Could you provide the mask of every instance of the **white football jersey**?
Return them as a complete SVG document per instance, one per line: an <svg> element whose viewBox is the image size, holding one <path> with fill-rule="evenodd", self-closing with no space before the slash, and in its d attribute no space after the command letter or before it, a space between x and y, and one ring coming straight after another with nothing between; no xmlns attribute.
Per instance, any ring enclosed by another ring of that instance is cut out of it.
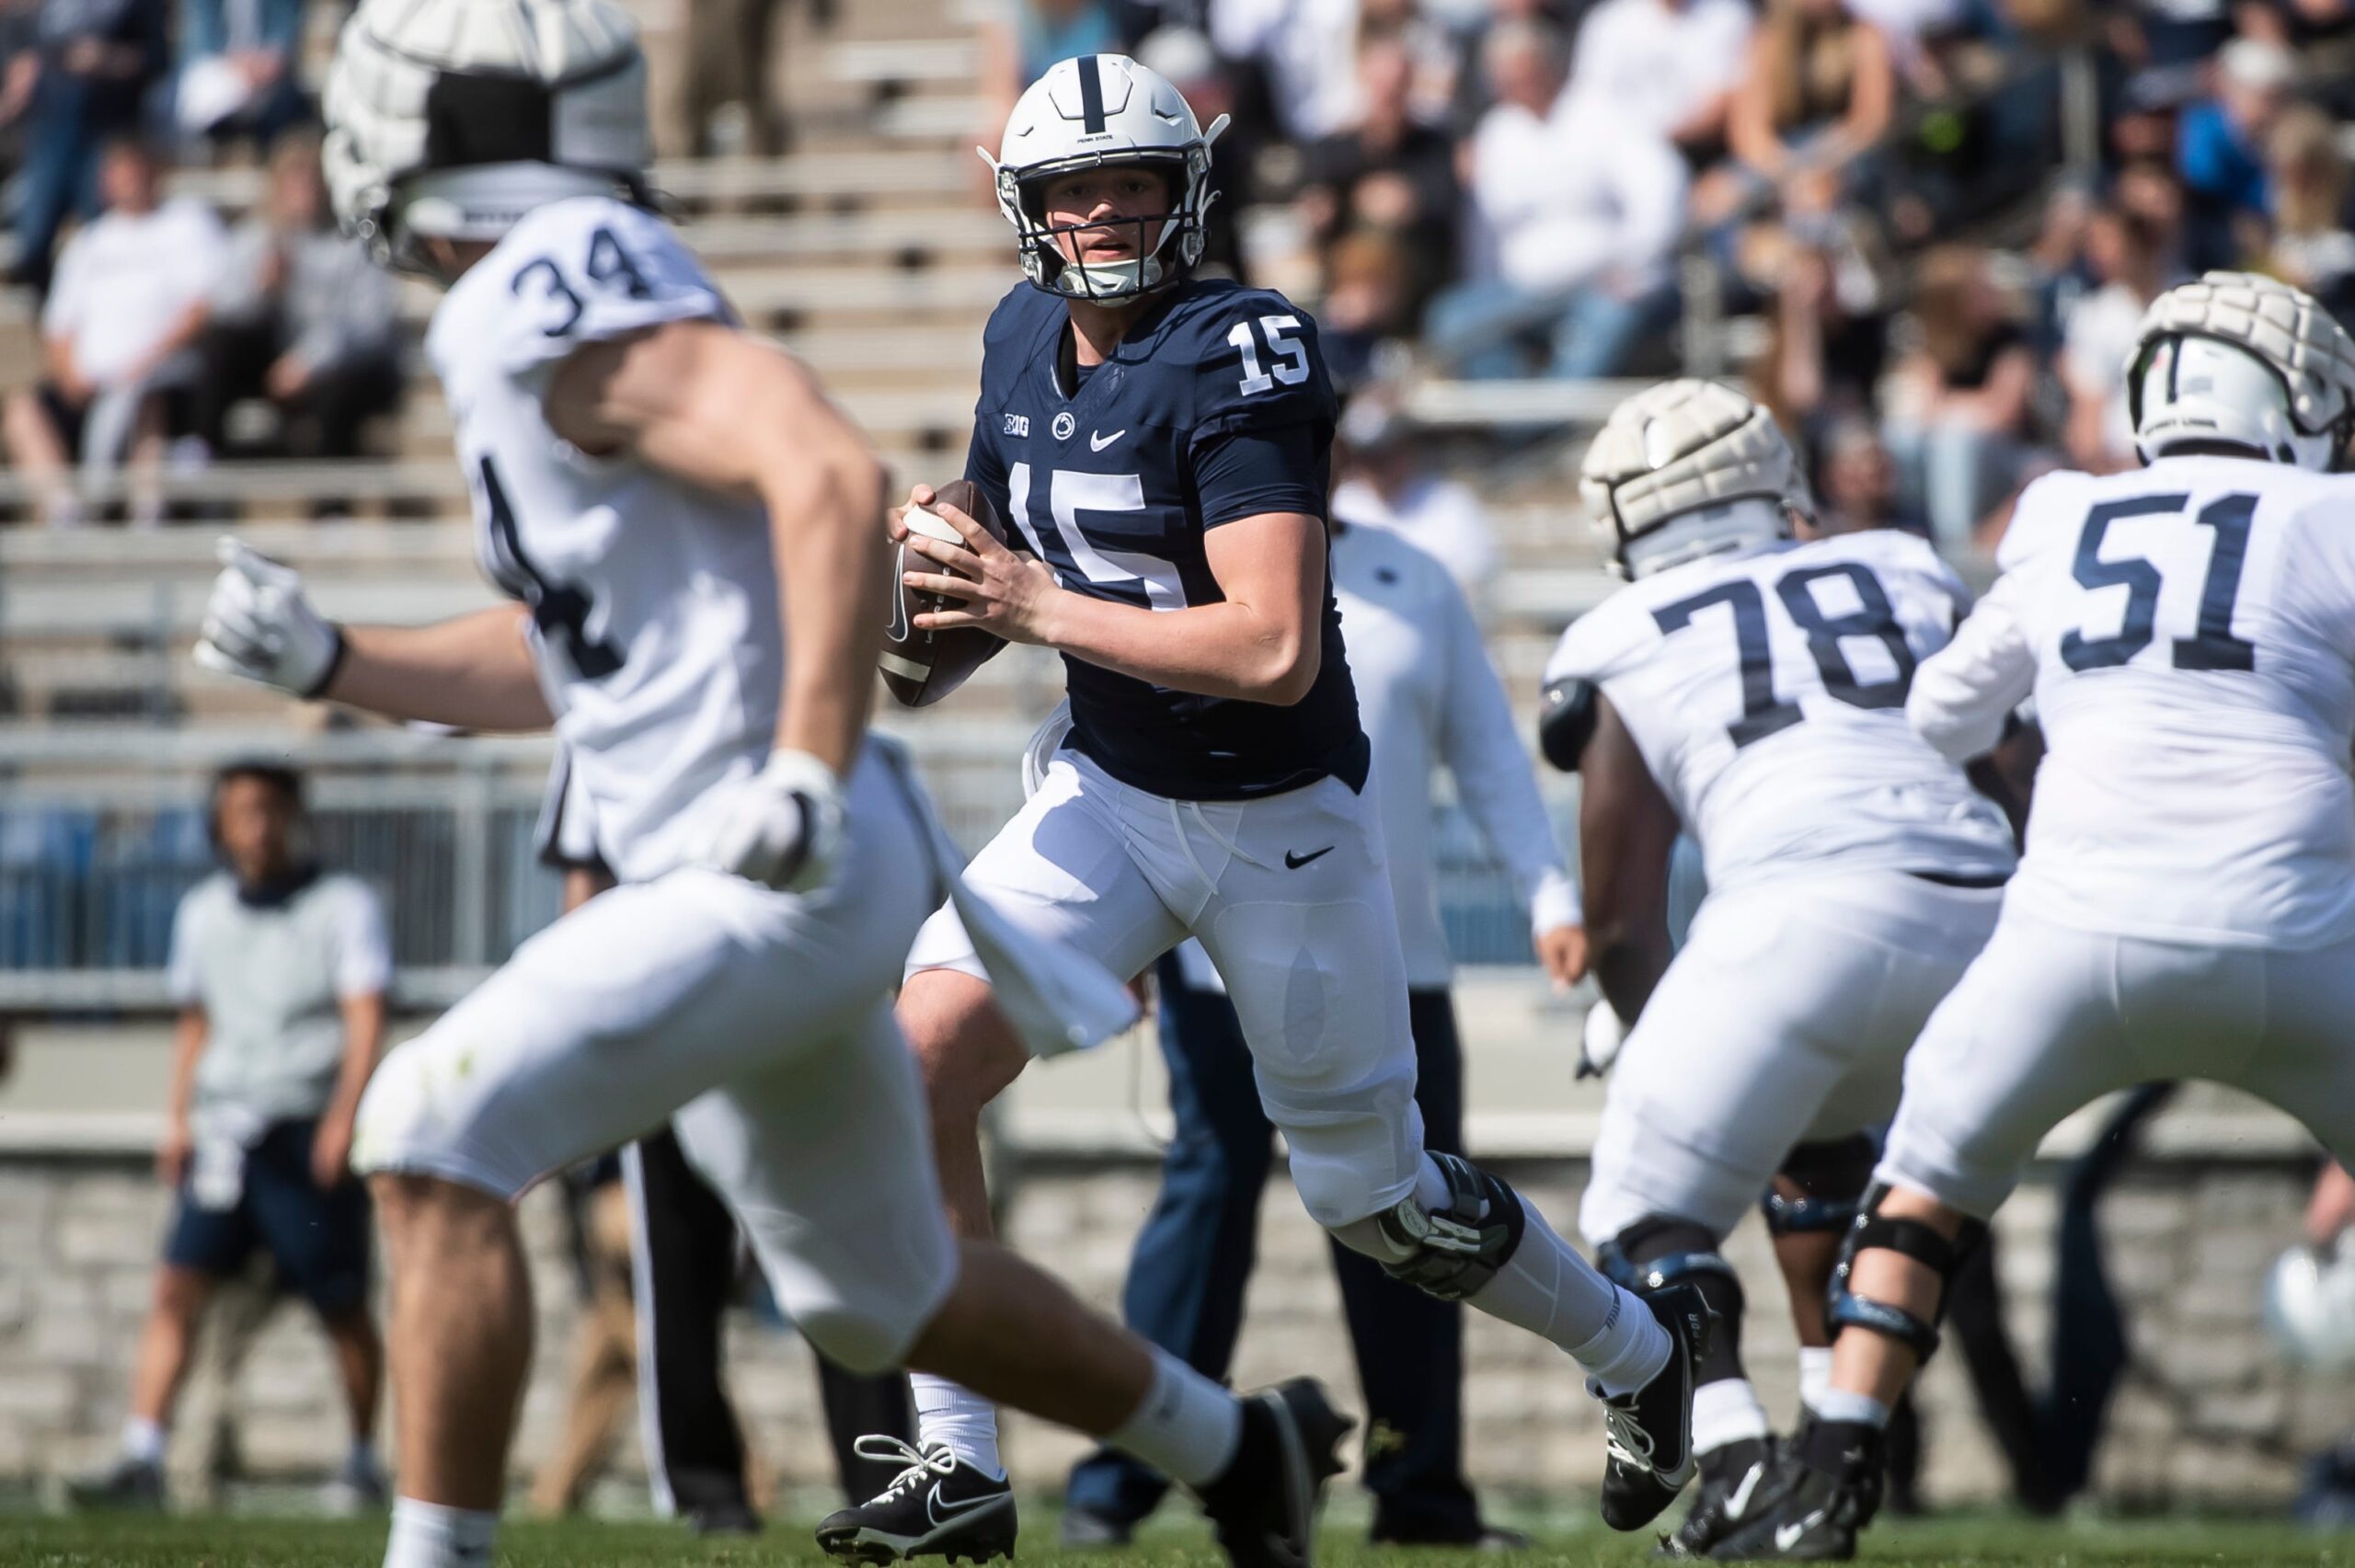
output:
<svg viewBox="0 0 2355 1568"><path fill-rule="evenodd" d="M542 397L552 371L580 345L676 319L733 317L701 265L662 219L614 199L587 196L535 209L451 288L434 316L426 344L451 406L457 452L474 491L481 566L501 590L531 606L534 653L600 848L623 881L648 881L677 864L691 808L714 788L757 770L771 746L783 678L783 644L768 528L759 506L692 487L633 460L592 458L557 438L545 420Z"/></svg>
<svg viewBox="0 0 2355 1568"><path fill-rule="evenodd" d="M2355 797L2348 773L2355 724L2355 480L2240 458L2166 457L2143 470L2107 476L2055 473L2024 491L1998 556L2005 575L1944 654L1923 667L1908 710L1918 730L1950 757L1982 749L2012 705L2032 689L2049 750L2035 786L2025 858L2008 896L2021 910L2065 925L2160 940L2306 948L2355 936Z"/></svg>
<svg viewBox="0 0 2355 1568"><path fill-rule="evenodd" d="M1626 726L1654 778L1702 849L1709 887L1723 890L1775 876L1831 869L1890 869L1970 877L2004 876L2016 862L2012 836L2003 814L1906 726L1905 695L1919 661L1947 643L1968 591L1924 540L1884 530L1777 545L1740 558L1701 560L1632 583L1570 626L1548 664L1547 683L1576 677L1597 684Z"/></svg>

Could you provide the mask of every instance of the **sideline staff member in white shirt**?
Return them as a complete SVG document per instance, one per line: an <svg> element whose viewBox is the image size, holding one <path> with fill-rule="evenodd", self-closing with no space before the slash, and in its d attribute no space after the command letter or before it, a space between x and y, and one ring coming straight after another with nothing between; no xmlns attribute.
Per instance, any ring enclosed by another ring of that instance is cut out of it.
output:
<svg viewBox="0 0 2355 1568"><path fill-rule="evenodd" d="M205 1304L218 1282L241 1271L257 1246L270 1253L281 1282L312 1304L328 1337L350 1411L352 1440L338 1485L353 1504L382 1506L385 1484L372 1442L382 1377L382 1349L369 1304L372 1213L365 1189L348 1169L354 1113L381 1045L392 956L377 898L357 877L324 870L309 858L299 775L272 762L235 762L217 774L211 799L211 831L225 867L185 896L174 922L168 986L178 1011L168 1125L156 1162L178 1195L151 1308L139 1345L120 1460L106 1474L72 1489L79 1505L159 1505L166 1433Z"/></svg>
<svg viewBox="0 0 2355 1568"><path fill-rule="evenodd" d="M1430 1150L1462 1153L1462 1059L1450 991L1453 964L1439 918L1432 777L1444 763L1467 810L1513 878L1541 961L1558 985L1574 984L1587 965L1580 910L1509 706L1462 591L1439 562L1385 529L1336 522L1329 557L1347 651L1368 738L1409 988L1410 1020L1418 1055L1418 1097ZM1162 960L1160 1032L1177 1129L1165 1159L1163 1187L1134 1250L1122 1303L1129 1325L1216 1379L1225 1374L1240 1330L1260 1193L1272 1163L1271 1138L1235 1013L1200 948L1190 941ZM1369 1259L1336 1245L1335 1263L1368 1407L1365 1483L1374 1495L1373 1539L1408 1544L1474 1545L1503 1539L1485 1526L1461 1465L1461 1310L1387 1277ZM1073 1471L1063 1528L1067 1545L1124 1542L1166 1491L1166 1482L1126 1457L1103 1448Z"/></svg>

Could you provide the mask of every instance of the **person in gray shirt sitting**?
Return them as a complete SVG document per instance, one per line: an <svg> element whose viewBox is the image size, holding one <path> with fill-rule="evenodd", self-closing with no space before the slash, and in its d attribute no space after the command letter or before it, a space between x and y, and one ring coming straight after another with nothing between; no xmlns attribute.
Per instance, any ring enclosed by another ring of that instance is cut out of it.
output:
<svg viewBox="0 0 2355 1568"><path fill-rule="evenodd" d="M156 1166L178 1195L151 1308L138 1346L120 1459L105 1473L71 1490L77 1505L155 1506L162 1502L165 1436L206 1302L221 1281L241 1272L257 1247L270 1253L281 1283L310 1302L327 1332L349 1406L352 1444L335 1488L352 1505L383 1505L385 1484L373 1443L382 1378L382 1346L370 1307L372 1210L364 1188L348 1169L354 1113L381 1047L392 956L378 899L357 877L324 870L310 856L299 775L272 762L238 762L217 774L212 795L212 836L226 869L197 885L179 904L173 931L168 992L179 1010L167 1124Z"/></svg>

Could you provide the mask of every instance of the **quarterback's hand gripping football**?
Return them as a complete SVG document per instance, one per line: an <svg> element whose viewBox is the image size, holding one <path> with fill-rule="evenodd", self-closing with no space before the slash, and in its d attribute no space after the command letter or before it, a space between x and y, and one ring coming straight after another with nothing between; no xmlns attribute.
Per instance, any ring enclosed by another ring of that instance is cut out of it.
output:
<svg viewBox="0 0 2355 1568"><path fill-rule="evenodd" d="M698 864L784 892L810 892L831 882L845 840L845 811L842 783L828 765L805 751L773 751L760 773L726 790L710 805L704 830L690 857Z"/></svg>
<svg viewBox="0 0 2355 1568"><path fill-rule="evenodd" d="M237 539L223 537L215 548L223 569L214 583L192 656L203 668L276 687L302 698L319 696L331 679L343 653L343 635L309 602L299 572L263 556Z"/></svg>
<svg viewBox="0 0 2355 1568"><path fill-rule="evenodd" d="M919 486L912 498L953 527L965 542L962 545L905 530L904 507L894 514L895 532L905 532L909 549L948 569L940 573L907 571L902 578L908 587L944 595L961 606L916 615L913 623L919 631L976 626L1012 642L1052 644L1047 623L1062 590L1051 569L1030 555L1013 552L970 515Z"/></svg>

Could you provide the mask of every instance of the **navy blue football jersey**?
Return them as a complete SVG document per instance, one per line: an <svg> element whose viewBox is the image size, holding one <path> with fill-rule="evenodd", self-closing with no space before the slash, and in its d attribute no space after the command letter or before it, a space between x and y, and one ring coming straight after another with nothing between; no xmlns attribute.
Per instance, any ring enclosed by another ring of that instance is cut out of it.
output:
<svg viewBox="0 0 2355 1568"><path fill-rule="evenodd" d="M1199 279L1175 287L1129 330L1107 361L1079 372L1064 347L1069 316L1063 301L1024 283L1003 299L987 327L976 424L966 472L1068 590L1158 611L1222 601L1203 548L1209 529L1269 511L1327 517L1336 403L1312 318L1274 292ZM1327 573L1319 675L1305 699L1289 708L1174 691L1065 655L1075 747L1123 784L1177 799L1234 800L1281 793L1333 774L1361 789L1369 762Z"/></svg>

